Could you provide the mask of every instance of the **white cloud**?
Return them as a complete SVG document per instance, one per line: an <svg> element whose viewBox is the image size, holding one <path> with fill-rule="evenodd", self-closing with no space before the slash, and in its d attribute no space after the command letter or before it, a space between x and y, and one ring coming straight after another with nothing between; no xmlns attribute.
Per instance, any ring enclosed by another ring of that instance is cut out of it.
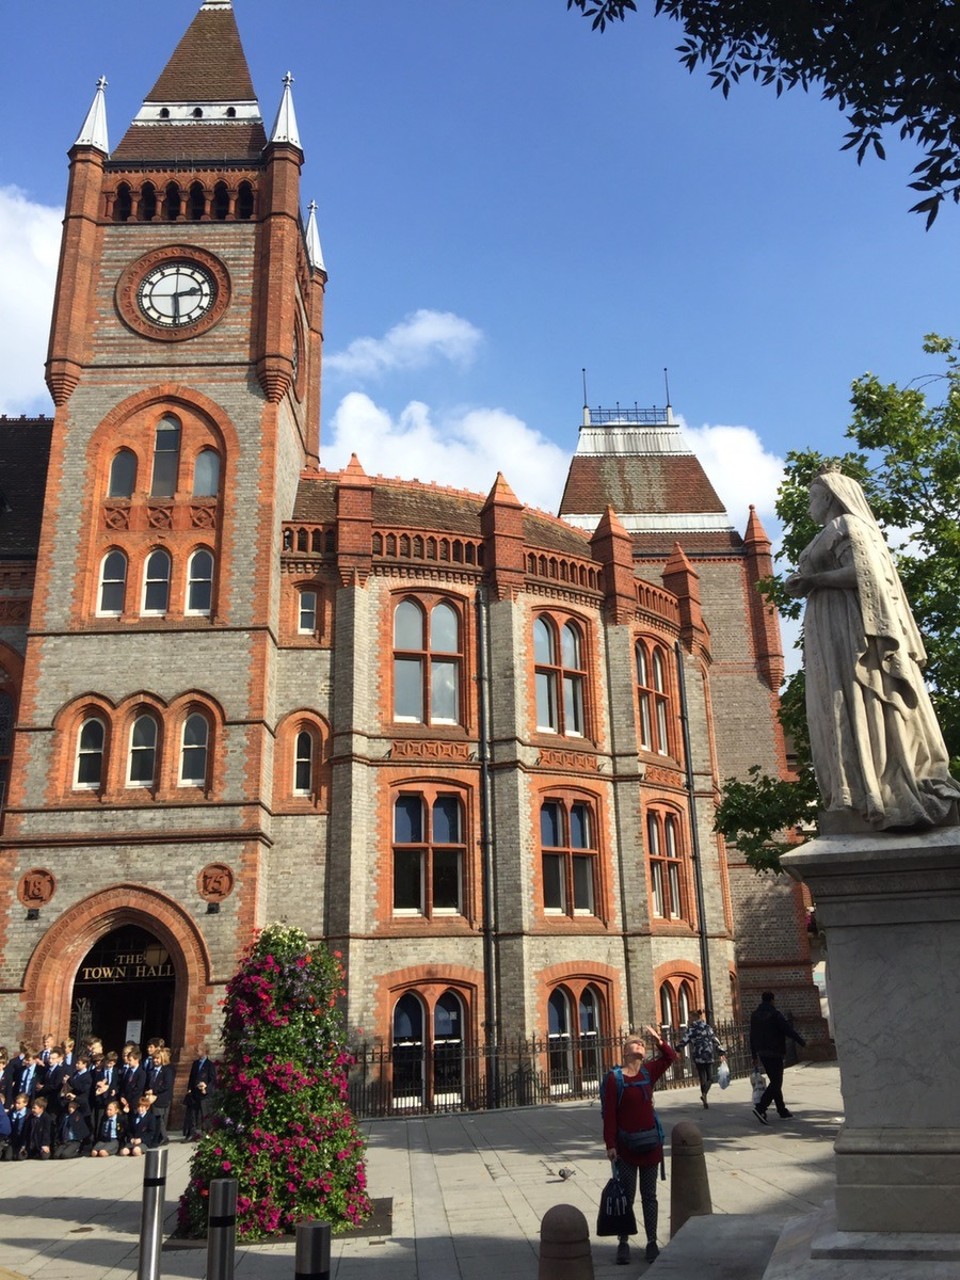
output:
<svg viewBox="0 0 960 1280"><path fill-rule="evenodd" d="M420 309L406 317L380 338L365 337L354 339L343 352L334 352L325 356L324 362L326 370L361 378L375 378L392 371L422 368L440 359L465 366L473 360L483 339L483 333L468 321L452 313Z"/></svg>
<svg viewBox="0 0 960 1280"><path fill-rule="evenodd" d="M684 436L697 455L739 532L744 532L749 513L749 505L754 504L770 538L777 538L780 527L775 514L776 493L784 473L784 459L767 451L756 431L746 426L704 425L698 428L688 426L680 419Z"/></svg>
<svg viewBox="0 0 960 1280"><path fill-rule="evenodd" d="M49 411L49 400L42 377L52 308L63 212L30 201L21 190L13 186L2 186L0 190L0 278L3 282L0 303L0 412L13 414Z"/></svg>
<svg viewBox="0 0 960 1280"><path fill-rule="evenodd" d="M332 418L332 439L320 449L322 465L332 471L345 466L354 451L367 473L431 481L484 494L492 487L498 471L502 471L519 499L529 505L555 511L561 497L570 455L515 416L497 408L472 408L436 419L427 404L412 400L396 418L364 393L354 391L343 397Z"/></svg>

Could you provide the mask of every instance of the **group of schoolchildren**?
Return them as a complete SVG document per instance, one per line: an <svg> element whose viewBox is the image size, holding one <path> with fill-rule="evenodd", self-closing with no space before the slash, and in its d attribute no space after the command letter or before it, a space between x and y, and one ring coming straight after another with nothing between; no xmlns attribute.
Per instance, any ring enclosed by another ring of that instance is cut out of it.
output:
<svg viewBox="0 0 960 1280"><path fill-rule="evenodd" d="M145 1058L138 1043L128 1041L121 1052L104 1052L100 1040L92 1037L80 1053L71 1039L58 1043L54 1034L47 1034L39 1051L24 1042L12 1057L0 1046L0 1161L80 1157L141 1156L145 1150L167 1144L167 1118L172 1103L175 1078L170 1051L159 1037L149 1041ZM215 1067L202 1047L192 1067L186 1101L184 1139L198 1139L209 1113L216 1084Z"/></svg>

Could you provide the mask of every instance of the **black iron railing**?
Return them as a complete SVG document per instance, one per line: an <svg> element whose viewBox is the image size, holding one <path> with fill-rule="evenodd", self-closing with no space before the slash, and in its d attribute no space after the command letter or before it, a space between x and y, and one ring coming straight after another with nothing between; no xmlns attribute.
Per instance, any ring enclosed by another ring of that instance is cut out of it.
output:
<svg viewBox="0 0 960 1280"><path fill-rule="evenodd" d="M352 1046L355 1062L349 1077L349 1102L356 1117L400 1116L524 1106L598 1097L601 1080L609 1067L621 1061L624 1032L608 1039L591 1035L557 1036L501 1042L496 1048L464 1046L459 1040L439 1040L431 1046L409 1040L390 1045L365 1043ZM732 1022L715 1024L716 1033L727 1052L727 1062L734 1077L749 1075L751 1064L746 1029ZM661 1078L657 1088L682 1087L696 1082L699 1076L687 1049L676 1064ZM664 1036L674 1044L682 1038L684 1028L664 1027Z"/></svg>

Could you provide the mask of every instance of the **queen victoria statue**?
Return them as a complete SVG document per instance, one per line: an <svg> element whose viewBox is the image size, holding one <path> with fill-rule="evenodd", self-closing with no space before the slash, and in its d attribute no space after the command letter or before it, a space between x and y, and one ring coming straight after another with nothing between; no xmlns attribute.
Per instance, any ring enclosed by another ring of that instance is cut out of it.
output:
<svg viewBox="0 0 960 1280"><path fill-rule="evenodd" d="M926 653L888 548L858 481L834 469L823 469L810 485L810 516L823 527L800 555L797 572L786 580L789 594L807 598L804 620L806 703L813 761L824 812L855 812L873 829L929 827L953 821L960 786L949 773L946 747L921 674Z"/></svg>

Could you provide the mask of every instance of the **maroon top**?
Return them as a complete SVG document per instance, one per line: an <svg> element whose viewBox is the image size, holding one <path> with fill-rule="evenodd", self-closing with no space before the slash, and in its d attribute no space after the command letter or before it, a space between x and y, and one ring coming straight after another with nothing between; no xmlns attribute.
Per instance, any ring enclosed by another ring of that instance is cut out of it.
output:
<svg viewBox="0 0 960 1280"><path fill-rule="evenodd" d="M661 1057L651 1060L644 1060L636 1076L624 1075L624 1087L618 1110L617 1101L617 1080L612 1070L605 1078L603 1103L604 1125L604 1146L608 1149L616 1148L619 1160L636 1167L647 1167L659 1164L662 1157L662 1146L658 1145L652 1150L642 1155L630 1151L617 1141L618 1129L632 1133L655 1128L653 1089L655 1083L679 1057L668 1042L662 1041L660 1045ZM647 1069L648 1083L642 1081L643 1067Z"/></svg>

